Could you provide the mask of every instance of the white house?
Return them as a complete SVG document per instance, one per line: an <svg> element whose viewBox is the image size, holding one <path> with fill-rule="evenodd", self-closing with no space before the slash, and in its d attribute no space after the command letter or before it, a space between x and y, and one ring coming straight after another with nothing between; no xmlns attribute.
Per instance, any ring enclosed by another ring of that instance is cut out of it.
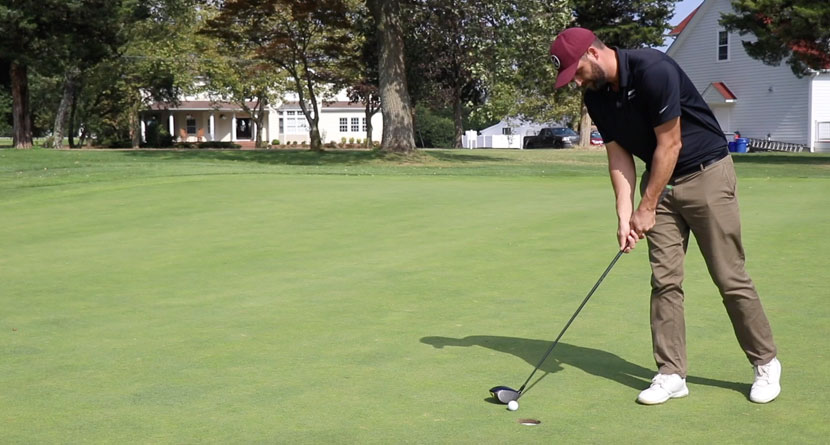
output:
<svg viewBox="0 0 830 445"><path fill-rule="evenodd" d="M467 131L462 139L462 145L466 148L512 148L521 149L524 147L523 142L525 136L535 136L542 128L560 126L564 126L561 124L545 123L539 123L519 118L505 118L498 123L482 130L477 133L474 131Z"/></svg>
<svg viewBox="0 0 830 445"><path fill-rule="evenodd" d="M798 79L788 65L770 66L745 54L741 41L755 39L751 34L741 35L727 31L718 23L722 14L732 12L730 0L706 0L670 33L676 38L666 52L683 68L712 109L725 133L740 132L743 137L763 139L804 145L811 151L830 151L830 67Z"/></svg>
<svg viewBox="0 0 830 445"><path fill-rule="evenodd" d="M257 124L239 104L212 101L204 94L185 98L178 104L155 104L152 109L141 113L142 141L146 141L146 129L152 121L164 126L176 142L197 142L214 141L233 142L245 147L253 147ZM319 102L320 117L318 125L323 143L365 139L367 125L364 105L350 102L345 93L341 92L330 101ZM308 123L300 108L297 96L288 95L279 102L266 107L261 140L267 143L278 139L281 143L310 142ZM382 115L379 111L372 116L372 141L380 141L382 134ZM247 103L250 108L254 108L254 103Z"/></svg>

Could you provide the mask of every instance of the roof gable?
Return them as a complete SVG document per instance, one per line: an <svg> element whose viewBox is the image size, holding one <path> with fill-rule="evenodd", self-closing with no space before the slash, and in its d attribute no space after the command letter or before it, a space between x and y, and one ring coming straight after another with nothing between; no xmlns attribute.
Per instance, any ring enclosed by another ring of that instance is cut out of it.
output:
<svg viewBox="0 0 830 445"><path fill-rule="evenodd" d="M695 15L701 7L703 5L699 5L698 7L694 9L691 13L669 32L668 36L673 37L680 35Z"/></svg>
<svg viewBox="0 0 830 445"><path fill-rule="evenodd" d="M709 104L726 103L733 103L737 101L737 96L728 88L724 82L713 82L703 91L702 95L703 99Z"/></svg>

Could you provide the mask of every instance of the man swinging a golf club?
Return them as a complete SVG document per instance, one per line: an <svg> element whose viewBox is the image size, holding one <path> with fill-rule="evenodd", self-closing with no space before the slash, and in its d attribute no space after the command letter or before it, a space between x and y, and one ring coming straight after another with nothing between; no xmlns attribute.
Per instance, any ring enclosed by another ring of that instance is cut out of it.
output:
<svg viewBox="0 0 830 445"><path fill-rule="evenodd" d="M745 270L745 260L741 237L735 173L725 138L715 117L685 73L672 59L657 50L647 49L628 50L608 47L588 29L570 28L561 32L551 44L550 56L558 72L556 88L574 82L585 91L585 104L605 141L618 218L617 234L621 251L630 252L642 238L646 238L652 272L650 315L654 357L659 371L650 386L639 394L637 401L648 406L688 395L684 308L683 264L691 231L695 237L712 279L718 288L740 346L755 369L755 380L748 397L755 403L768 403L780 394L781 368L770 326L753 283ZM634 206L636 171L633 155L645 162L646 169L641 178L639 206Z"/></svg>

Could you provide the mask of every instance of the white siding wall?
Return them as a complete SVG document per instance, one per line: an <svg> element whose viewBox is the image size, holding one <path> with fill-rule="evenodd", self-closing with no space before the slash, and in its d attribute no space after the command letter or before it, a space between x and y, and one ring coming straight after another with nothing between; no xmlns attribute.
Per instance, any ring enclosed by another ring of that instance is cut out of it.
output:
<svg viewBox="0 0 830 445"><path fill-rule="evenodd" d="M811 134L811 138L814 142L813 151L830 152L830 141L818 141L817 126L819 122L830 122L830 73L822 73L812 78L812 94L811 113L812 117Z"/></svg>
<svg viewBox="0 0 830 445"><path fill-rule="evenodd" d="M345 137L347 141L351 138L362 140L366 138L366 132L363 128L363 120L365 117L365 111L361 108L355 108L346 109L322 110L320 119L319 127L324 144L330 142L340 143L341 139ZM382 137L382 115L380 111L372 115L372 137L373 141L380 141ZM347 118L347 132L341 132L340 130L340 118ZM357 133L352 131L352 118L358 118L360 123Z"/></svg>
<svg viewBox="0 0 830 445"><path fill-rule="evenodd" d="M732 11L729 0L707 0L679 38L667 53L679 63L701 93L712 82L723 81L738 98L731 110L729 122L721 122L724 132L740 131L744 137L764 138L768 135L774 140L805 144L809 144L809 77L798 79L786 64L775 67L766 65L746 55L740 40L750 40L752 36L729 33L729 61L717 61L717 45L718 31L723 30L718 23L721 14Z"/></svg>

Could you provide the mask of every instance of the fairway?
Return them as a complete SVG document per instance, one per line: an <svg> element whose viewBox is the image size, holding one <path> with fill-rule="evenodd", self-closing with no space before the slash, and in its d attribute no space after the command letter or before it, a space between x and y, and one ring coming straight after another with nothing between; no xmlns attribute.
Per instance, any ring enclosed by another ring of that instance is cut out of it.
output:
<svg viewBox="0 0 830 445"><path fill-rule="evenodd" d="M622 257L535 377L516 413L488 401L490 386L519 386L616 253L614 204L603 151L555 150L524 151L472 150L425 151L410 160L369 152L115 151L0 150L0 432L3 443L378 443L822 443L830 434L827 416L829 308L826 282L830 241L830 156L802 154L736 154L747 267L757 286L775 335L783 368L781 397L767 406L747 401L753 376L695 244L690 245L685 279L690 396L650 408L634 403L655 372L648 323L649 272L645 245ZM538 426L520 426L519 418L539 419Z"/></svg>

